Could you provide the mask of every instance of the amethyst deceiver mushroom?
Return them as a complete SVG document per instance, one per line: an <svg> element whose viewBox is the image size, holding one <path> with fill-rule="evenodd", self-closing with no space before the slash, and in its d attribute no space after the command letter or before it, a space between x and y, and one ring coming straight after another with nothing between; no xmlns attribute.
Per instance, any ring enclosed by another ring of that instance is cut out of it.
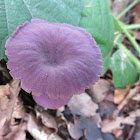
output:
<svg viewBox="0 0 140 140"><path fill-rule="evenodd" d="M6 54L9 60L7 64L9 70L13 78L21 80L21 87L29 93L32 93L34 100L41 105L48 108L54 109L65 105L74 94L78 94L83 93L85 89L90 87L98 80L100 75L102 71L102 56L100 50L92 36L83 29L78 27L63 23L52 23L39 19L32 19L31 23L27 22L17 28L12 37L9 38L6 43Z"/></svg>

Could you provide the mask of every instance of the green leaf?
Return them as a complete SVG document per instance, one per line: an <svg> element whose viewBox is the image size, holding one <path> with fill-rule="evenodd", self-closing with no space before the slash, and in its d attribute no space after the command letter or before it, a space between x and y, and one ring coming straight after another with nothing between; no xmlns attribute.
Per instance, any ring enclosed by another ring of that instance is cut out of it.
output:
<svg viewBox="0 0 140 140"><path fill-rule="evenodd" d="M126 85L129 84L134 84L138 79L138 75L134 66L131 62L127 57L123 51L122 50L118 50L113 54L111 63L110 67L112 71L113 75L113 81L115 88L121 88L119 89L126 88Z"/></svg>
<svg viewBox="0 0 140 140"><path fill-rule="evenodd" d="M5 54L5 45L7 38L8 40L7 36L4 40L3 39L1 43L0 56L0 60L3 59L5 59L7 61L8 60Z"/></svg>
<svg viewBox="0 0 140 140"><path fill-rule="evenodd" d="M113 16L114 28L115 32L122 32L122 30L119 24L117 19Z"/></svg>
<svg viewBox="0 0 140 140"><path fill-rule="evenodd" d="M109 5L108 0L83 0L85 6L84 7L82 15L83 15L82 20L81 18L80 26L84 28L90 33L91 33L94 38L99 46L101 50L103 57L103 58L110 54L113 48L114 34L113 20L112 17Z"/></svg>
<svg viewBox="0 0 140 140"><path fill-rule="evenodd" d="M102 75L104 75L107 70L109 65L110 65L111 59L109 55L103 58L103 66Z"/></svg>
<svg viewBox="0 0 140 140"><path fill-rule="evenodd" d="M12 34L16 29L18 26L23 24L24 22L29 21L33 18L38 18L46 20L52 22L66 23L71 24L75 26L78 26L81 18L82 7L81 0L0 0L0 59L5 58L4 52L5 48L5 39L12 35Z"/></svg>

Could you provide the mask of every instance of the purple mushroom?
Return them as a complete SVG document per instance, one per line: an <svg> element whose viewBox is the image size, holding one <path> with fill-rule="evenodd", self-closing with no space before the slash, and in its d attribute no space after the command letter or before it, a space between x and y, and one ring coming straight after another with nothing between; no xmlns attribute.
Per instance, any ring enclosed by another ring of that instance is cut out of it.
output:
<svg viewBox="0 0 140 140"><path fill-rule="evenodd" d="M63 23L53 23L49 22L39 19L32 19L31 23L27 22L17 28L12 37L9 38L6 43L6 54L9 60L7 64L10 73L14 79L20 79L22 88L29 93L32 93L34 100L39 104L45 107L53 109L60 107L66 104L73 95L82 93L85 89L90 87L98 80L100 75L102 71L102 56L100 50L92 36L83 29L78 27Z"/></svg>

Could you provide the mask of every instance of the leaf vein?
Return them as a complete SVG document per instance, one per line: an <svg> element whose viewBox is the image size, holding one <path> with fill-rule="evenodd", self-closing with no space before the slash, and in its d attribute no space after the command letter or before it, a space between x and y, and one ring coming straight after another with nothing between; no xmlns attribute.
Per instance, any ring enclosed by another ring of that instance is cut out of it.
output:
<svg viewBox="0 0 140 140"><path fill-rule="evenodd" d="M6 20L7 22L6 21L7 27L8 37L9 35L9 25L8 20L8 16L6 8L6 4L5 0L4 1L4 2L5 7L4 5L5 9L6 16L5 14L6 18Z"/></svg>

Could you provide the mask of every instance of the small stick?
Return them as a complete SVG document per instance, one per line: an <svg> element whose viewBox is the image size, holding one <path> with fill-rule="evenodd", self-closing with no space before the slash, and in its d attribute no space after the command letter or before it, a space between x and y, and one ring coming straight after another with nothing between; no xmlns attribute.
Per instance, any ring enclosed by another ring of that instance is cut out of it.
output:
<svg viewBox="0 0 140 140"><path fill-rule="evenodd" d="M114 111L112 116L114 117L112 118L116 118L121 110L125 107L124 106L128 104L129 100L137 94L140 90L140 86L136 86L136 87L130 90L129 93L124 100L120 103L115 111Z"/></svg>

